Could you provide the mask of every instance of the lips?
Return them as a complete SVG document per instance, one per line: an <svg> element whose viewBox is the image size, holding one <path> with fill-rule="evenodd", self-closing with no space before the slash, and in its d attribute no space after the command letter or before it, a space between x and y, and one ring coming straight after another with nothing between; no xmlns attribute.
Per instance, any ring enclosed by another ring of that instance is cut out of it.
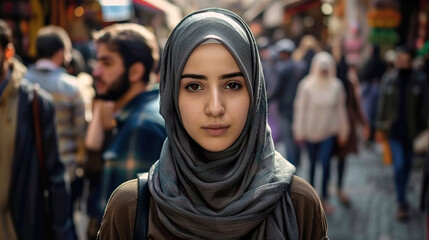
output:
<svg viewBox="0 0 429 240"><path fill-rule="evenodd" d="M105 84L100 80L95 79L97 80L94 82L94 83L96 90L100 91L101 90L105 88Z"/></svg>
<svg viewBox="0 0 429 240"><path fill-rule="evenodd" d="M229 127L228 125L214 124L212 125L208 125L201 128L209 135L212 136L220 136L224 134L225 134Z"/></svg>

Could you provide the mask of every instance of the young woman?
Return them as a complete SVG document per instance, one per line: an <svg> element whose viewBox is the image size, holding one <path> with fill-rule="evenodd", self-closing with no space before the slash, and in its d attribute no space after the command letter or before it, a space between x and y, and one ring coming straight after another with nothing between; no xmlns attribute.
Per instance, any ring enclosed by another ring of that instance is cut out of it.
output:
<svg viewBox="0 0 429 240"><path fill-rule="evenodd" d="M227 10L213 8L195 12L184 18L172 32L166 44L162 61L160 86L161 98L161 113L164 117L168 138L164 144L159 161L150 169L148 181L151 196L149 206L147 238L152 239L327 239L327 223L321 203L314 189L302 179L294 175L296 168L275 151L270 130L267 124L267 107L265 85L256 42L246 23L238 16ZM135 223L137 195L137 180L122 184L112 195L105 212L99 233L99 239L132 239Z"/></svg>
<svg viewBox="0 0 429 240"><path fill-rule="evenodd" d="M330 161L335 140L337 136L339 146L344 146L347 140L349 127L346 110L345 90L340 80L336 78L336 67L334 58L326 52L319 52L312 60L310 72L300 83L298 87L297 94L294 104L294 114L293 129L295 138L297 142L305 143L308 151L311 164L310 171L310 183L314 186L314 179L316 163L317 159L321 161L323 168L322 191L323 205L327 214L332 213L333 209L328 203L328 185L330 174Z"/></svg>

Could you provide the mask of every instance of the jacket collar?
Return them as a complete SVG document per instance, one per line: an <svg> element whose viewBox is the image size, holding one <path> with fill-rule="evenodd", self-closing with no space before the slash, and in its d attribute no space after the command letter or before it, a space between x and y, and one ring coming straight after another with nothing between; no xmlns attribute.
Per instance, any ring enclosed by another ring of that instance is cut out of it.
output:
<svg viewBox="0 0 429 240"><path fill-rule="evenodd" d="M9 98L9 95L17 89L18 89L19 85L23 78L27 70L25 66L21 63L18 60L14 59L11 65L10 70L8 82L7 82L2 94L0 96L0 102L5 101Z"/></svg>
<svg viewBox="0 0 429 240"><path fill-rule="evenodd" d="M125 107L120 110L116 113L115 117L118 123L121 123L126 122L133 113L139 112L139 109L143 108L147 103L156 98L159 96L159 90L157 89L153 89L155 90L147 91L143 92L136 96L129 102L125 105Z"/></svg>

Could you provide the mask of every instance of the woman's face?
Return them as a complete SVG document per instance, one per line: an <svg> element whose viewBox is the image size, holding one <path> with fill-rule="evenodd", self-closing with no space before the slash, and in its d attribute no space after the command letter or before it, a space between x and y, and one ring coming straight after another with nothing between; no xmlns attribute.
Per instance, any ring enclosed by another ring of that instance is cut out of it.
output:
<svg viewBox="0 0 429 240"><path fill-rule="evenodd" d="M230 52L221 44L215 43L209 43L198 46L189 57L182 73L178 100L180 112L184 127L188 133L200 146L209 151L216 152L224 150L231 146L241 133L245 125L249 109L250 101L245 79L242 73Z"/></svg>
<svg viewBox="0 0 429 240"><path fill-rule="evenodd" d="M319 65L320 72L320 76L323 78L327 78L329 75L329 62L325 61L321 61Z"/></svg>

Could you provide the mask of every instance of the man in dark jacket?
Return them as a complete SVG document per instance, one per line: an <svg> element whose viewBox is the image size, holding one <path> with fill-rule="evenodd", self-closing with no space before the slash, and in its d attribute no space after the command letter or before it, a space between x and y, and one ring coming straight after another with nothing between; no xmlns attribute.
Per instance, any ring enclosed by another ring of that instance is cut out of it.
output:
<svg viewBox="0 0 429 240"><path fill-rule="evenodd" d="M292 54L295 49L295 44L289 39L281 39L276 43L275 47L278 54L278 61L276 65L277 81L275 89L269 99L269 102L278 101L279 124L281 132L281 139L286 148L286 157L295 167L299 167L301 153L300 146L295 141L292 130L293 110L294 99L295 99L297 88L300 81L304 76L304 66L301 62L297 62L292 59Z"/></svg>
<svg viewBox="0 0 429 240"><path fill-rule="evenodd" d="M397 196L397 200L399 207L396 215L398 220L406 220L408 216L408 210L409 208L406 197L406 190L411 171L413 156L413 151L412 147L413 139L422 131L427 128L428 106L428 98L429 91L426 76L422 71L413 71L411 67L412 57L412 51L406 47L397 47L397 57L394 70L387 73L383 76L380 88L378 104L378 111L376 121L377 137L379 140L388 139L392 151L394 171L394 179Z"/></svg>
<svg viewBox="0 0 429 240"><path fill-rule="evenodd" d="M14 59L14 48L11 42L11 30L4 21L0 20L0 240L72 239L76 239L73 231L70 196L66 192L64 181L64 169L59 159L54 121L54 110L51 98L47 93L41 90L37 91L37 102L40 127L40 141L36 141L36 130L33 112L34 86L23 78L26 71L26 67ZM40 153L42 153L43 159L39 158L37 143L41 143Z"/></svg>

